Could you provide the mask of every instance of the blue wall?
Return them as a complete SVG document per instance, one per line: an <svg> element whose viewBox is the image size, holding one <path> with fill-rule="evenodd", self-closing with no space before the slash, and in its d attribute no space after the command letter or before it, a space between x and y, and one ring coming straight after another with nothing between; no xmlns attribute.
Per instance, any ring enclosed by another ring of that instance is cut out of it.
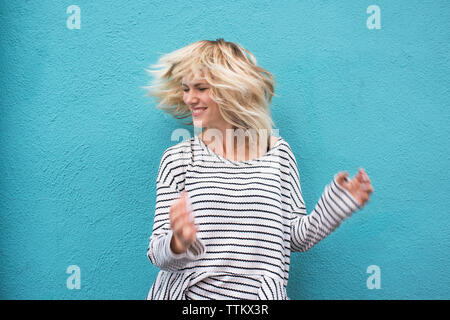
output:
<svg viewBox="0 0 450 320"><path fill-rule="evenodd" d="M272 106L274 120L281 136L289 142L297 158L308 212L312 210L324 187L338 171L347 170L352 176L359 166L364 167L371 178L375 191L366 207L344 222L339 229L308 252L293 254L288 294L293 299L450 299L449 156L450 4L447 0L419 1L239 1L233 2L165 1L82 1L2 1L0 5L1 112L0 117L0 228L0 299L144 299L158 271L147 259L146 251L152 226L156 192L155 181L160 159L164 149L178 142L169 140L173 130L182 127L174 120L154 109L154 102L146 97L142 87L150 81L144 69L160 56L197 40L221 38L239 43L254 53L259 64L274 74L278 84ZM81 29L68 29L66 9L73 3L81 8ZM381 288L369 290L366 284L369 265L378 265L381 271ZM381 29L369 29L365 22L371 15L365 11L373 3L381 9ZM81 273L81 288L69 290L66 284L69 265L79 266Z"/></svg>

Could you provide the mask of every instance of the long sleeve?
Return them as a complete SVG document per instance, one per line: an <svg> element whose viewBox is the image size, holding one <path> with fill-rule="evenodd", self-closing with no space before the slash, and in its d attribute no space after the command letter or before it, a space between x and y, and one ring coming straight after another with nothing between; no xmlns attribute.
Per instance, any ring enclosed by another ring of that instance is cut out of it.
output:
<svg viewBox="0 0 450 320"><path fill-rule="evenodd" d="M187 158L183 158L185 154L178 149L170 148L164 152L161 160L156 185L156 202L153 229L147 253L148 257L153 264L162 270L171 271L176 271L184 267L188 263L202 256L205 251L205 247L199 238L189 247L186 253L180 254L175 254L171 251L170 246L172 235L169 216L170 208L173 202L181 196L181 192L184 187L184 180L187 164Z"/></svg>
<svg viewBox="0 0 450 320"><path fill-rule="evenodd" d="M297 164L295 157L291 152L290 167L290 204L292 209L291 224L291 251L307 251L337 228L345 218L349 217L353 213L361 208L354 197L337 183L337 173L329 184L325 186L324 191L315 207L311 213L307 215L304 201L302 195Z"/></svg>

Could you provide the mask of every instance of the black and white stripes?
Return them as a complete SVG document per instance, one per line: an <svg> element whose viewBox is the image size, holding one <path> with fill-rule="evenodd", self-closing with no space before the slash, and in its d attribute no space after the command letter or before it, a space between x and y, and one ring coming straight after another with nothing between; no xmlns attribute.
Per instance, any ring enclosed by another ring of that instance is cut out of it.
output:
<svg viewBox="0 0 450 320"><path fill-rule="evenodd" d="M148 253L151 262L161 270L148 295L148 299L287 299L286 288L289 275L290 251L306 251L338 227L343 220L359 208L355 199L334 180L328 185L311 214L307 215L301 191L300 180L296 160L290 147L284 139L280 138L269 152L260 158L248 161L232 161L213 153L197 136L167 149L162 156L157 179L157 194L154 223ZM174 255L170 249L171 234L169 219L170 204L179 197L185 188L188 192L198 227L197 240L185 254Z"/></svg>

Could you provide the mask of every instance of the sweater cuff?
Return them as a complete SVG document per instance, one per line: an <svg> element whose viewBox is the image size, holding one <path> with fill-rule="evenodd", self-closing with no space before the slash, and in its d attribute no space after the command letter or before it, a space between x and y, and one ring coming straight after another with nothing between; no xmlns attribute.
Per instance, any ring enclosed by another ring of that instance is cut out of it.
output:
<svg viewBox="0 0 450 320"><path fill-rule="evenodd" d="M206 248L203 242L197 237L196 241L193 243L191 245L187 250L187 251L183 253L177 254L172 251L170 247L171 240L173 236L173 232L174 231L170 230L166 238L167 239L166 246L166 255L171 258L175 260L186 259L191 260L195 260L201 258L205 255L206 251Z"/></svg>

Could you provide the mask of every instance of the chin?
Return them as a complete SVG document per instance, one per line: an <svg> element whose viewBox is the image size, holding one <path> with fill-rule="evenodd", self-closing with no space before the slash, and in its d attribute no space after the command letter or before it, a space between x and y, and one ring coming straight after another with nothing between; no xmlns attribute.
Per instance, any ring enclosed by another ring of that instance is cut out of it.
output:
<svg viewBox="0 0 450 320"><path fill-rule="evenodd" d="M200 120L193 120L193 123L194 127L202 128L206 126L206 125L205 121L203 121L199 119Z"/></svg>

